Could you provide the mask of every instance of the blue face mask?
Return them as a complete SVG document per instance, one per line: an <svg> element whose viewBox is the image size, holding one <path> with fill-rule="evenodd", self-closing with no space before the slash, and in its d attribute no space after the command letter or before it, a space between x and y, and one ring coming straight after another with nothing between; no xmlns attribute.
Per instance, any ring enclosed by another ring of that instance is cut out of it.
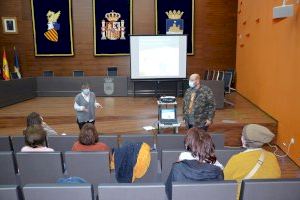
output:
<svg viewBox="0 0 300 200"><path fill-rule="evenodd" d="M195 83L193 81L189 81L189 87L194 88L195 87Z"/></svg>
<svg viewBox="0 0 300 200"><path fill-rule="evenodd" d="M90 91L89 89L82 89L83 94L85 95L89 95Z"/></svg>

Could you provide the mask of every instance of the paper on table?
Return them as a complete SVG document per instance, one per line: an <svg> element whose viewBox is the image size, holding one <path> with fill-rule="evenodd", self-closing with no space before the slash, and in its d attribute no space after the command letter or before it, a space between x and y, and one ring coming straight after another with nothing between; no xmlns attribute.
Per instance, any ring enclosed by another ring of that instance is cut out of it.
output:
<svg viewBox="0 0 300 200"><path fill-rule="evenodd" d="M152 126L144 126L143 128L148 131L148 130L152 130L156 129Z"/></svg>

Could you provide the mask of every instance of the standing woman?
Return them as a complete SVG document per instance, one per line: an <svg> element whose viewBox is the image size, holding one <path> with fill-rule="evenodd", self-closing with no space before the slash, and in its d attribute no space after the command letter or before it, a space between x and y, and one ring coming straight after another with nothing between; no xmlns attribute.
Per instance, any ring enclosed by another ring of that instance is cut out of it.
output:
<svg viewBox="0 0 300 200"><path fill-rule="evenodd" d="M81 93L77 94L75 98L74 107L74 108L76 112L77 119L77 123L80 129L82 128L84 124L89 123L95 124L95 112L96 108L103 108L101 104L100 104L96 101L96 97L94 93L90 91L90 88L88 83L84 83L81 87Z"/></svg>

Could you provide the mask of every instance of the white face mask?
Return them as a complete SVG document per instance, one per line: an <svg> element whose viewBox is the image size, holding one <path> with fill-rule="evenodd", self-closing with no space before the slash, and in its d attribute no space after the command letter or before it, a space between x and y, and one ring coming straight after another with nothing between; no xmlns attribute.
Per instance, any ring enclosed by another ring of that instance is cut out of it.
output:
<svg viewBox="0 0 300 200"><path fill-rule="evenodd" d="M82 89L83 94L85 95L89 95L90 91L89 89Z"/></svg>
<svg viewBox="0 0 300 200"><path fill-rule="evenodd" d="M193 81L189 81L189 87L194 88L195 87L195 83Z"/></svg>

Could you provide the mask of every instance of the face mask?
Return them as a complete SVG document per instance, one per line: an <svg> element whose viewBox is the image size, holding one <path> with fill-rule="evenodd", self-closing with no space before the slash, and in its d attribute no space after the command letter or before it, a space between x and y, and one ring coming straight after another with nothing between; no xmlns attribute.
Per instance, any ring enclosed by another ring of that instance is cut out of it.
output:
<svg viewBox="0 0 300 200"><path fill-rule="evenodd" d="M193 81L189 81L189 85L192 89L193 88L195 87L195 83Z"/></svg>
<svg viewBox="0 0 300 200"><path fill-rule="evenodd" d="M89 95L90 91L89 89L83 89L82 91L84 95Z"/></svg>

